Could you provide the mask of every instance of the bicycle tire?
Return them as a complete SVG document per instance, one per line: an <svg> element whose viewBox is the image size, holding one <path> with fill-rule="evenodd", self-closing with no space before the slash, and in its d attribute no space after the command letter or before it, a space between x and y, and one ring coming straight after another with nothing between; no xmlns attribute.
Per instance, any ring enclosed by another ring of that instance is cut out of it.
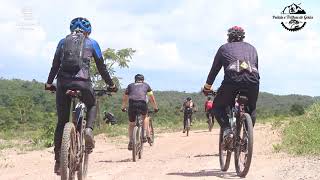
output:
<svg viewBox="0 0 320 180"><path fill-rule="evenodd" d="M237 128L236 137L237 137L237 143L235 151L235 167L237 175L241 177L245 177L249 171L251 163L253 150L253 128L251 116L247 113L244 113L242 117L240 118L243 118L242 124L239 125L241 126ZM241 169L240 164L241 163L240 154L243 150L243 147L241 146L241 142L238 142L239 141L243 139L242 137L241 139L241 131L244 137L245 133L245 131L242 131L240 130L246 128L247 132L247 138L246 147L247 155L245 156L245 160L243 170Z"/></svg>
<svg viewBox="0 0 320 180"><path fill-rule="evenodd" d="M187 123L186 132L187 130L186 135L189 136L190 126L190 118L187 118Z"/></svg>
<svg viewBox="0 0 320 180"><path fill-rule="evenodd" d="M149 123L150 137L152 141L150 144L149 142L150 146L153 146L155 137L154 129L152 121L152 119L150 119Z"/></svg>
<svg viewBox="0 0 320 180"><path fill-rule="evenodd" d="M141 159L142 158L143 150L143 143L144 145L143 140L143 133L141 133L145 130L144 129L140 127L139 130L140 137L138 145L138 158Z"/></svg>
<svg viewBox="0 0 320 180"><path fill-rule="evenodd" d="M219 143L219 155L220 167L222 171L227 171L229 167L230 163L231 156L232 152L228 150L225 150L223 144L223 132L222 128L220 128Z"/></svg>
<svg viewBox="0 0 320 180"><path fill-rule="evenodd" d="M132 142L133 146L132 144L133 147L132 152L132 156L133 162L136 162L137 153L138 149L138 142L139 140L137 139L141 138L139 136L138 128L136 125L133 130L133 134L132 138L133 136Z"/></svg>
<svg viewBox="0 0 320 180"><path fill-rule="evenodd" d="M87 176L88 168L88 166L89 154L85 148L84 141L85 143L84 137L83 130L82 133L82 138L80 138L81 140L80 146L80 150L82 155L82 157L80 157L79 170L78 168L77 174L78 180L85 180ZM78 142L80 142L79 140Z"/></svg>
<svg viewBox="0 0 320 180"><path fill-rule="evenodd" d="M75 167L73 167L75 161L76 151L76 133L74 124L70 122L67 122L64 127L61 145L61 152L60 159L61 165L60 163L61 173L61 180L71 180L75 179Z"/></svg>
<svg viewBox="0 0 320 180"><path fill-rule="evenodd" d="M212 117L209 113L209 116L208 123L209 121L208 126L209 132L211 132L213 127L213 124Z"/></svg>

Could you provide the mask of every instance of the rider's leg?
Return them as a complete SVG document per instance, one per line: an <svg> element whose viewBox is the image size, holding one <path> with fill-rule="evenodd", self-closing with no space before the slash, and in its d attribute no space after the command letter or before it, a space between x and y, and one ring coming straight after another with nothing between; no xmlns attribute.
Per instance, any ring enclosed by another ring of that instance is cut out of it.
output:
<svg viewBox="0 0 320 180"><path fill-rule="evenodd" d="M73 81L66 86L68 87L77 89L81 91L81 101L85 104L87 109L86 118L86 128L84 132L85 144L89 151L90 153L93 148L94 148L95 144L93 132L93 124L96 118L97 111L96 110L96 103L94 94L91 83L86 81Z"/></svg>
<svg viewBox="0 0 320 180"><path fill-rule="evenodd" d="M145 135L146 137L150 137L150 132L149 123L150 117L146 115L141 117L144 119L144 127L143 127L145 131Z"/></svg>
<svg viewBox="0 0 320 180"><path fill-rule="evenodd" d="M62 85L58 79L56 95L56 106L58 117L58 122L55 130L54 137L54 148L56 165L55 166L55 171L57 174L59 169L60 156L60 151L62 138L64 127L65 124L69 121L70 109L71 100L70 97L65 94L66 90L63 87L63 83Z"/></svg>
<svg viewBox="0 0 320 180"><path fill-rule="evenodd" d="M188 113L184 112L184 119L183 123L184 129L183 127L184 131L186 128L187 118L187 114Z"/></svg>
<svg viewBox="0 0 320 180"><path fill-rule="evenodd" d="M258 96L259 90L259 85L253 85L248 87L248 95L247 93L248 100L249 112L248 112L251 116L253 125L254 127L256 120L256 104Z"/></svg>
<svg viewBox="0 0 320 180"><path fill-rule="evenodd" d="M136 106L133 102L129 100L128 115L129 120L128 127L128 135L129 139L128 150L132 150L133 146L132 148L133 134L133 130L135 126L135 120L137 111L137 107Z"/></svg>
<svg viewBox="0 0 320 180"><path fill-rule="evenodd" d="M233 85L230 85L222 84L217 93L217 95L215 98L215 102L214 115L221 128L224 130L224 135L230 135L230 128L229 119L227 115L226 108L229 106L234 104L234 100L237 86Z"/></svg>

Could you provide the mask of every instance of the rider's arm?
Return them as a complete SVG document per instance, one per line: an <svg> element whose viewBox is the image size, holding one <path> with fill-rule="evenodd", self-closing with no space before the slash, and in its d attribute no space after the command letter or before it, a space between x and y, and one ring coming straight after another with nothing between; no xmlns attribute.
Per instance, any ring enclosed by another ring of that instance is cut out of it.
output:
<svg viewBox="0 0 320 180"><path fill-rule="evenodd" d="M206 85L207 85L211 87L211 86L213 83L217 75L222 67L222 47L220 47L215 56L211 69L207 78Z"/></svg>
<svg viewBox="0 0 320 180"><path fill-rule="evenodd" d="M149 97L151 103L154 109L158 109L157 103L156 102L155 97L152 90L150 86L148 84L147 94Z"/></svg>
<svg viewBox="0 0 320 180"><path fill-rule="evenodd" d="M158 109L157 102L156 104L155 96L153 94L151 90L151 92L152 94L149 95L150 101L154 109Z"/></svg>
<svg viewBox="0 0 320 180"><path fill-rule="evenodd" d="M128 89L128 87L125 91L125 93L123 95L122 101L122 105L121 109L125 109L126 108L129 97L128 94L129 94Z"/></svg>
<svg viewBox="0 0 320 180"><path fill-rule="evenodd" d="M91 39L90 39L92 43L93 55L98 71L106 83L107 84L110 86L114 86L114 84L112 80L104 62L101 50L98 43L95 40Z"/></svg>
<svg viewBox="0 0 320 180"><path fill-rule="evenodd" d="M54 57L52 64L52 66L47 80L47 84L52 84L53 81L57 74L60 67L61 62L60 58L62 54L62 48L64 41L64 39L62 39L58 44Z"/></svg>

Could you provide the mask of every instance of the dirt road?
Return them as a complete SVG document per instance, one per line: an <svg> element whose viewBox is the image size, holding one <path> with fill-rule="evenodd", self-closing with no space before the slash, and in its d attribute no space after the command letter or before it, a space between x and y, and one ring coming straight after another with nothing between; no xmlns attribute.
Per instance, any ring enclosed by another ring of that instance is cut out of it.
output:
<svg viewBox="0 0 320 180"><path fill-rule="evenodd" d="M228 172L221 172L219 167L218 144L218 129L214 129L212 133L206 130L192 131L189 137L181 133L167 133L158 135L154 147L145 146L143 159L132 163L131 154L127 149L127 141L125 137L110 140L102 135L96 137L96 148L90 158L89 173L88 180L121 179L127 180L156 179L239 179L235 172L233 158L231 160L230 168ZM295 157L282 153L274 153L272 146L280 141L278 133L272 129L267 125L257 125L254 130L254 154L253 159L249 173L246 179L251 179L255 180L260 179L270 180L283 179L320 179L320 157ZM53 157L52 148L39 151L28 152L22 154L14 151L4 152L0 156L0 179L3 180L41 180L60 179L53 174Z"/></svg>

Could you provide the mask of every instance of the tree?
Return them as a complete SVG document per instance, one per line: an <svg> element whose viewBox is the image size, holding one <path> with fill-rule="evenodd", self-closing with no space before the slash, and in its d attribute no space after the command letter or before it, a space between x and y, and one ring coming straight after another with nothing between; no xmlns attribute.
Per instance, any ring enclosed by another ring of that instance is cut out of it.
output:
<svg viewBox="0 0 320 180"><path fill-rule="evenodd" d="M110 75L111 76L114 83L120 88L120 81L118 81L122 78L115 75L115 65L116 65L121 68L128 68L129 66L128 64L132 58L133 54L137 51L131 48L128 48L117 50L109 48L104 51L103 50L103 55L105 63ZM91 77L93 84L94 88L100 89L105 87L105 83L99 73L96 66L94 64L94 60L90 62L93 63L90 67ZM102 120L101 118L100 107L101 97L97 97L97 103L96 101L97 107L97 116L98 126L99 128Z"/></svg>
<svg viewBox="0 0 320 180"><path fill-rule="evenodd" d="M131 48L128 48L117 50L109 48L104 51L103 50L103 55L106 66L112 78L112 79L117 86L120 87L120 81L121 77L115 76L115 65L116 65L121 68L128 68L129 66L128 64L132 58L133 54L137 51ZM101 88L105 87L105 83L99 73L93 61L90 62L92 63L90 67L91 77L94 87L95 88Z"/></svg>
<svg viewBox="0 0 320 180"><path fill-rule="evenodd" d="M302 105L298 104L294 103L296 104L291 105L291 106L290 110L291 114L296 115L301 115L305 113L304 109Z"/></svg>

